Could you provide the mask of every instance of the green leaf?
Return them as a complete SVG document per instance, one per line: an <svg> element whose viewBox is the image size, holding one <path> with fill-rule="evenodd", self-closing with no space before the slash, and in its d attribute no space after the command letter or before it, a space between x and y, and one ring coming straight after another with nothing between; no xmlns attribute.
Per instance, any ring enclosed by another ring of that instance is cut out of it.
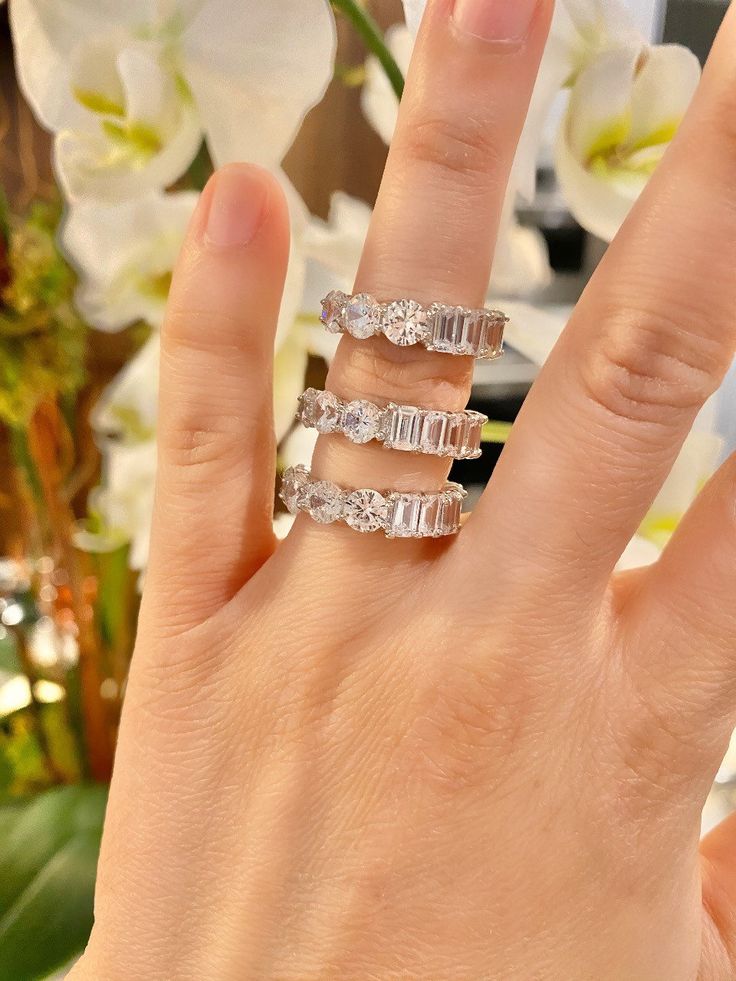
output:
<svg viewBox="0 0 736 981"><path fill-rule="evenodd" d="M92 925L94 884L107 791L103 786L83 785L51 790L23 805L0 809L0 981L37 981L62 968L84 949Z"/></svg>
<svg viewBox="0 0 736 981"><path fill-rule="evenodd" d="M22 664L17 651L17 642L15 637L10 631L0 627L0 671L6 672L10 674L15 674L22 673Z"/></svg>

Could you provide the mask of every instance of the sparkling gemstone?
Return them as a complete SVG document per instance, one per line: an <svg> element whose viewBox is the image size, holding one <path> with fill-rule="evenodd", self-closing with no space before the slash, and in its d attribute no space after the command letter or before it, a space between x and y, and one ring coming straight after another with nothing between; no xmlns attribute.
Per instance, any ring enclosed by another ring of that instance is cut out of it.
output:
<svg viewBox="0 0 736 981"><path fill-rule="evenodd" d="M354 401L347 404L342 424L343 432L353 442L359 444L367 443L378 435L380 430L382 413L378 407L369 402L363 401Z"/></svg>
<svg viewBox="0 0 736 981"><path fill-rule="evenodd" d="M430 536L437 537L439 533L438 525L442 507L442 498L436 495L432 495L423 501L419 523L419 531L424 536Z"/></svg>
<svg viewBox="0 0 736 981"><path fill-rule="evenodd" d="M381 307L373 297L364 293L355 296L345 307L345 322L346 330L354 337L358 339L366 339L377 333L380 327L381 315Z"/></svg>
<svg viewBox="0 0 736 981"><path fill-rule="evenodd" d="M342 328L342 317L345 305L348 299L347 295L341 291L332 290L325 298L322 302L322 308L321 320L326 329L330 332L336 334L341 332Z"/></svg>
<svg viewBox="0 0 736 981"><path fill-rule="evenodd" d="M405 451L416 451L419 447L422 423L422 411L413 406L392 406L391 410L390 425L385 444L389 448Z"/></svg>
<svg viewBox="0 0 736 981"><path fill-rule="evenodd" d="M434 350L476 356L480 353L485 315L484 311L473 311L460 307L450 307L434 306L430 313L431 342L430 347Z"/></svg>
<svg viewBox="0 0 736 981"><path fill-rule="evenodd" d="M349 494L345 501L344 516L346 523L355 530L365 533L375 532L384 526L388 510L388 504L384 497L376 491L363 489Z"/></svg>
<svg viewBox="0 0 736 981"><path fill-rule="evenodd" d="M342 410L341 403L333 393L321 390L317 395L314 402L313 415L313 426L322 434L334 433L339 427Z"/></svg>
<svg viewBox="0 0 736 981"><path fill-rule="evenodd" d="M393 497L390 530L391 537L404 538L416 537L419 533L422 508L423 502L421 497L415 494L397 495Z"/></svg>
<svg viewBox="0 0 736 981"><path fill-rule="evenodd" d="M452 448L455 457L460 458L464 457L464 451L467 441L470 422L468 416L464 413L456 413L451 416L448 428L448 442Z"/></svg>
<svg viewBox="0 0 736 981"><path fill-rule="evenodd" d="M468 428L468 433L465 446L465 454L469 459L480 455L482 428L486 417L475 413L470 416L470 424Z"/></svg>
<svg viewBox="0 0 736 981"><path fill-rule="evenodd" d="M308 472L304 466L299 466L285 471L282 480L280 496L290 514L295 515L299 509L299 499L303 489L308 479Z"/></svg>
<svg viewBox="0 0 736 981"><path fill-rule="evenodd" d="M462 503L458 496L451 494L444 494L440 497L442 502L441 509L441 515L438 530L438 535L449 535L454 533L458 529Z"/></svg>
<svg viewBox="0 0 736 981"><path fill-rule="evenodd" d="M503 348L503 334L506 318L500 312L494 311L486 314L484 323L480 348L480 356L487 358L495 358L501 355Z"/></svg>
<svg viewBox="0 0 736 981"><path fill-rule="evenodd" d="M455 308L435 305L431 308L429 319L431 330L431 346L435 351L450 352L454 351L461 328L460 321L463 309L459 307Z"/></svg>
<svg viewBox="0 0 736 981"><path fill-rule="evenodd" d="M427 313L417 302L410 300L400 300L390 304L386 311L386 323L384 330L386 337L394 344L400 346L408 346L413 345L427 338Z"/></svg>
<svg viewBox="0 0 736 981"><path fill-rule="evenodd" d="M448 420L445 412L426 412L423 418L420 441L420 448L424 453L442 455L447 452L446 437Z"/></svg>
<svg viewBox="0 0 736 981"><path fill-rule="evenodd" d="M310 428L314 427L315 419L314 413L316 399L319 393L316 389L309 388L298 398L300 409L298 416L305 427Z"/></svg>
<svg viewBox="0 0 736 981"><path fill-rule="evenodd" d="M343 507L343 494L339 487L331 482L319 481L308 484L301 497L300 504L305 507L314 520L320 523L327 524L335 521L341 516Z"/></svg>

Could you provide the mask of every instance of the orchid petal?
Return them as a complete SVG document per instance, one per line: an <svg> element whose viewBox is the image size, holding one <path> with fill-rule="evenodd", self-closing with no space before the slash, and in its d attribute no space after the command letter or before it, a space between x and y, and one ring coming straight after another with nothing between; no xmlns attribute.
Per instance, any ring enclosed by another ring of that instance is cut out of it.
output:
<svg viewBox="0 0 736 981"><path fill-rule="evenodd" d="M406 24L413 37L417 35L426 6L427 0L403 0L403 4Z"/></svg>
<svg viewBox="0 0 736 981"><path fill-rule="evenodd" d="M607 47L635 45L644 43L644 39L637 27L631 12L621 0L561 0L559 6L569 19L582 42L592 51L598 51Z"/></svg>
<svg viewBox="0 0 736 981"><path fill-rule="evenodd" d="M635 536L628 545L617 565L616 571L622 572L644 567L654 564L660 557L660 549L652 542L640 536Z"/></svg>
<svg viewBox="0 0 736 981"><path fill-rule="evenodd" d="M565 305L554 306L550 305L542 307L519 301L504 302L504 309L509 318L506 330L506 340L511 347L539 366L545 363L570 318L572 307Z"/></svg>
<svg viewBox="0 0 736 981"><path fill-rule="evenodd" d="M631 97L637 63L641 52L634 47L605 52L580 75L571 93L566 124L566 138L571 150L578 159L586 163L626 140L631 124Z"/></svg>
<svg viewBox="0 0 736 981"><path fill-rule="evenodd" d="M245 159L271 167L278 165L290 146L306 113L321 99L332 77L336 44L336 28L330 6L323 0L282 0L278 3L248 0L236 5L229 0L209 0L197 13L182 35L182 56L187 83L192 90L215 164Z"/></svg>
<svg viewBox="0 0 736 981"><path fill-rule="evenodd" d="M70 113L73 103L69 96L70 59L82 42L110 34L111 25L125 25L131 28L149 19L153 7L152 0L126 0L125 4L117 0L13 0L9 7L17 74L21 88L44 128L55 130L71 124Z"/></svg>
<svg viewBox="0 0 736 981"><path fill-rule="evenodd" d="M296 426L283 442L279 451L280 464L286 469L300 464L310 467L319 434L316 430L307 428L303 426Z"/></svg>
<svg viewBox="0 0 736 981"><path fill-rule="evenodd" d="M112 440L117 444L133 445L137 443L150 441L155 435L158 416L158 386L160 351L160 337L155 333L128 363L106 389L93 408L89 418L97 435L104 439L107 446Z"/></svg>
<svg viewBox="0 0 736 981"><path fill-rule="evenodd" d="M147 566L153 508L157 455L155 440L133 445L109 445L103 453L103 475L101 485L90 493L89 510L96 514L108 532L122 535L131 542L129 565L136 570L142 570Z"/></svg>
<svg viewBox="0 0 736 981"><path fill-rule="evenodd" d="M161 326L171 274L198 197L197 192L181 192L167 195L151 192L143 197L117 204L105 204L93 201L80 201L70 208L62 227L61 240L65 253L77 269L80 280L75 299L79 310L92 325L105 331L116 331L138 320L143 320L154 326Z"/></svg>
<svg viewBox="0 0 736 981"><path fill-rule="evenodd" d="M331 288L344 288L346 292L350 292L354 283L372 215L372 208L363 201L342 192L337 192L332 196L327 223L315 218L311 219L302 239L302 247L307 258L323 266L333 278Z"/></svg>
<svg viewBox="0 0 736 981"><path fill-rule="evenodd" d="M582 227L603 240L610 242L614 238L646 183L646 177L633 174L621 174L615 179L602 177L592 173L582 165L572 153L563 133L558 142L556 158L556 174L566 202L573 216Z"/></svg>
<svg viewBox="0 0 736 981"><path fill-rule="evenodd" d="M366 60L366 76L361 95L361 105L365 117L387 146L392 140L398 116L399 102L395 92L383 68L377 58L372 55ZM414 37L405 25L394 25L385 34L386 43L399 68L406 76L413 51Z"/></svg>
<svg viewBox="0 0 736 981"><path fill-rule="evenodd" d="M642 148L669 143L673 137L692 100L700 81L701 69L697 57L687 48L677 45L663 45L648 49L646 58L634 82L631 100L631 127L628 139L628 146Z"/></svg>

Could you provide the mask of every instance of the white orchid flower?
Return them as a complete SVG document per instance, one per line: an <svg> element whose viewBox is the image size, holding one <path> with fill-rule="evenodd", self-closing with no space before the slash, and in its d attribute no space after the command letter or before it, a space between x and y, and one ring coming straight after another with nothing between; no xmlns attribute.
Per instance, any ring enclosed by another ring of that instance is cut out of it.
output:
<svg viewBox="0 0 736 981"><path fill-rule="evenodd" d="M89 511L97 517L105 533L130 542L129 566L139 572L147 566L154 498L157 452L155 439L130 445L109 443L102 454L103 470L101 486L92 491L89 498Z"/></svg>
<svg viewBox="0 0 736 981"><path fill-rule="evenodd" d="M372 209L367 203L343 192L336 192L331 198L329 214L326 222L312 216L301 240L301 247L308 262L308 276L311 295L305 296L305 306L317 306L328 289L341 289L349 294L352 290L372 215ZM311 304L313 298L316 302Z"/></svg>
<svg viewBox="0 0 736 981"><path fill-rule="evenodd" d="M155 436L158 416L158 378L160 359L160 337L155 332L107 387L90 413L90 422L105 446L110 441L128 445L153 440Z"/></svg>
<svg viewBox="0 0 736 981"><path fill-rule="evenodd" d="M564 196L575 218L585 228L606 241L613 238L661 159L678 128L699 83L700 65L694 54L680 45L615 48L602 54L579 73L571 92L569 105L560 133L556 155L557 173Z"/></svg>
<svg viewBox="0 0 736 981"><path fill-rule="evenodd" d="M254 0L155 0L13 0L10 11L18 76L25 95L42 124L56 134L55 154L58 177L68 197L83 195L115 200L170 185L186 171L204 138L217 165L242 158L277 168L308 110L320 100L333 74L336 29L329 5L323 0L281 0L277 3Z"/></svg>
<svg viewBox="0 0 736 981"><path fill-rule="evenodd" d="M198 197L196 192L163 193L152 191L139 198L112 204L83 199L72 205L63 224L61 241L65 254L78 271L79 281L75 302L83 316L92 326L105 331L117 331L140 319L158 328L162 322L173 268Z"/></svg>
<svg viewBox="0 0 736 981"><path fill-rule="evenodd" d="M391 144L398 116L399 100L378 58L372 55L366 61L364 82L361 94L361 103L364 115L386 145ZM385 42L397 65L405 76L408 70L414 45L414 35L406 25L398 24L388 29L385 35Z"/></svg>
<svg viewBox="0 0 736 981"><path fill-rule="evenodd" d="M638 535L633 538L627 547L617 565L616 571L621 572L648 566L658 561L661 553L657 545L642 536Z"/></svg>

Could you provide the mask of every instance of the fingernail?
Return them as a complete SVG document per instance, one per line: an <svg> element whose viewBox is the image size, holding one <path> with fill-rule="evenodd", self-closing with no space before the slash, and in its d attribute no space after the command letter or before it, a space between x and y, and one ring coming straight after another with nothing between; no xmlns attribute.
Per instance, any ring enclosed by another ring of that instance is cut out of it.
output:
<svg viewBox="0 0 736 981"><path fill-rule="evenodd" d="M518 41L524 39L528 33L538 4L538 0L456 0L453 14L453 18L458 27L464 32L488 41Z"/></svg>
<svg viewBox="0 0 736 981"><path fill-rule="evenodd" d="M204 236L207 243L219 248L228 248L245 246L254 238L265 217L268 194L268 187L261 171L247 165L232 165L216 173L211 180L211 186L205 190L207 212Z"/></svg>

